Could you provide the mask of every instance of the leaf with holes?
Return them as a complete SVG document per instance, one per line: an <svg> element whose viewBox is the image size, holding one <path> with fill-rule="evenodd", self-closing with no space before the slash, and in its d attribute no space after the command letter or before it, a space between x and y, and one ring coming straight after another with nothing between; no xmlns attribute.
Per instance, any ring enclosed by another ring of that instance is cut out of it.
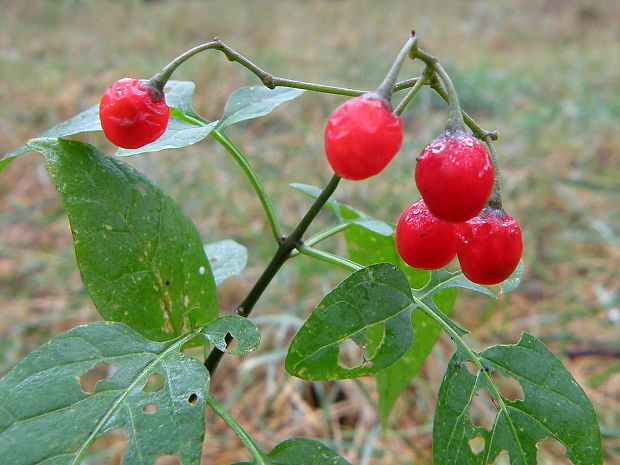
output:
<svg viewBox="0 0 620 465"><path fill-rule="evenodd" d="M381 263L369 266L352 274L343 281L322 300L291 342L285 362L286 369L292 375L309 380L322 380L345 379L373 374L391 365L407 351L411 345L413 336L410 321L412 306L410 286L405 275L393 264ZM339 358L344 356L340 344L351 339L365 353L362 360L358 360L352 367L345 366Z"/></svg>
<svg viewBox="0 0 620 465"><path fill-rule="evenodd" d="M199 465L204 434L204 406L209 387L209 375L200 361L184 356L179 349L196 334L192 333L171 341L162 343L147 340L122 323L99 322L75 328L59 335L31 353L0 380L0 463L31 465L43 463L57 465L77 465L97 438L117 428L124 428L130 437L123 463L139 465L152 465L161 454L175 454L187 465ZM99 380L89 394L80 388L80 379L98 364L108 364L110 377ZM156 373L164 383L155 389L145 389L147 382Z"/></svg>
<svg viewBox="0 0 620 465"><path fill-rule="evenodd" d="M524 395L523 399L509 400L502 396L488 371L481 370L474 375L462 364L469 358L461 351L457 351L450 361L440 388L433 429L433 453L436 465L485 465L493 462L499 453L504 450L508 452L511 464L532 465L536 463L536 443L549 436L564 445L567 457L576 465L596 465L602 463L601 436L594 409L586 395L563 365L537 338L525 333L517 344L490 347L479 354L479 361L485 367L504 376L514 378L520 385ZM472 424L467 414L471 400L483 387L492 395L497 414L491 431ZM484 441L484 447L476 455L467 442L480 436Z"/></svg>
<svg viewBox="0 0 620 465"><path fill-rule="evenodd" d="M28 144L32 149L45 155L47 168L51 178L59 192L70 221L77 261L85 288L102 316L108 320L123 322L150 339L167 340L182 334L189 327L188 316L191 310L194 323L201 325L215 318L218 312L216 289L209 263L199 236L192 222L169 197L140 173L120 160L106 156L91 146L80 142L51 139L35 139Z"/></svg>
<svg viewBox="0 0 620 465"><path fill-rule="evenodd" d="M414 338L413 343L407 352L392 365L376 374L377 392L379 397L378 409L382 425L386 429L389 415L395 402L418 371L434 345L441 331L440 327L426 314L418 310L414 310L411 315L411 323L414 329ZM355 224L348 227L345 231L349 257L356 262L365 265L380 262L388 262L396 264L406 275L410 286L414 288L421 288L429 281L430 275L429 271L415 269L409 266L400 258L395 245L395 239L393 233L387 236L372 230L362 225ZM437 292L434 297L434 302L443 313L448 316L455 300L455 289L445 289Z"/></svg>
<svg viewBox="0 0 620 465"><path fill-rule="evenodd" d="M222 351L236 355L244 354L252 351L256 349L260 342L260 334L256 325L247 319L237 315L229 315L220 317L203 327L200 332L209 342ZM236 345L234 350L229 350L225 341L225 336L230 333L235 338Z"/></svg>
<svg viewBox="0 0 620 465"><path fill-rule="evenodd" d="M242 245L229 239L204 245L205 253L209 258L216 285L218 285L229 277L236 276L244 270L247 264L247 249Z"/></svg>
<svg viewBox="0 0 620 465"><path fill-rule="evenodd" d="M278 87L274 89L269 89L263 86L247 86L236 90L229 98L225 105L223 116L217 126L217 130L222 130L227 127L237 123L269 114L278 106L303 94L305 90L282 87Z"/></svg>
<svg viewBox="0 0 620 465"><path fill-rule="evenodd" d="M305 438L293 438L282 442L275 446L268 456L273 464L284 465L350 465L350 463L335 451L316 440ZM255 462L241 462L233 465L251 465Z"/></svg>

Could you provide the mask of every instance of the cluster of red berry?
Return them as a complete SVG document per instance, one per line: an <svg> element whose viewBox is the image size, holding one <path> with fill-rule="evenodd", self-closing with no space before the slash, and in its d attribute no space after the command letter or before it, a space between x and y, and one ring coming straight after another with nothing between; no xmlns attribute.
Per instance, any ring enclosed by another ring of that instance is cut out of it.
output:
<svg viewBox="0 0 620 465"><path fill-rule="evenodd" d="M399 254L412 267L423 269L437 269L448 264L457 255L465 277L479 284L497 284L510 276L517 266L522 252L522 239L519 224L500 207L486 206L493 190L494 176L493 164L482 143L463 129L447 130L424 149L418 158L415 170L415 182L423 198L407 208L399 219L396 230L396 243ZM392 112L389 102L375 93L369 93L349 100L335 110L328 120L325 132L325 149L328 161L336 173L343 178L355 180L365 179L380 172L398 152L402 139L402 121Z"/></svg>
<svg viewBox="0 0 620 465"><path fill-rule="evenodd" d="M494 182L493 164L482 143L463 129L449 129L423 149L415 169L415 182L423 198L407 208L399 219L396 230L396 246L403 260L413 267L423 269L437 269L448 264L456 254L465 277L479 284L495 284L507 279L516 267L522 254L522 239L519 224L500 207L486 206L492 191ZM385 97L373 91L361 96L350 99L335 110L328 120L325 132L325 149L328 160L337 175L350 180L361 180L380 173L400 149L403 135L403 125ZM130 149L141 147L158 139L166 131L170 112L162 92L148 81L126 78L116 82L107 89L100 102L100 121L106 137L117 146Z"/></svg>

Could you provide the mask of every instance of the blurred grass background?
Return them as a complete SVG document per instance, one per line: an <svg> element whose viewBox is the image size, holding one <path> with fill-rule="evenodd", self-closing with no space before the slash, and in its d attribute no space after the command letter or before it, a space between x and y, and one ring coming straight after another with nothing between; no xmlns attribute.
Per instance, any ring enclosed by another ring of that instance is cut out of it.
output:
<svg viewBox="0 0 620 465"><path fill-rule="evenodd" d="M614 0L561 0L287 1L198 0L120 1L41 0L36 2L0 0L0 153L7 153L48 127L92 105L111 82L123 76L148 77L183 50L217 36L274 75L370 90L379 83L411 28L418 30L422 46L442 60L455 81L464 108L487 129L500 131L498 146L503 170L504 208L521 222L524 234L526 271L521 289L494 302L460 291L454 311L455 319L472 331L469 340L475 348L516 341L523 330L540 337L564 362L596 405L604 437L606 464L620 464L620 185L620 3ZM224 361L212 388L265 449L290 436L320 437L356 464L431 464L431 430L435 396L453 346L443 338L395 408L394 430L381 435L372 403L377 400L371 380L308 384L283 374L282 359L288 338L321 297L345 275L302 256L286 266L254 312L265 342L257 354ZM38 156L27 153L0 173L0 375L45 340L77 324L100 319L81 287L66 217ZM223 312L228 312L247 291L273 251L261 208L236 166L212 140L190 148L135 157L128 161L165 189L195 222L206 243L230 237L250 248L249 267L243 275L224 284L219 291ZM307 93L267 117L231 128L227 134L244 149L270 192L285 226L293 226L309 204L307 198L287 186L291 181L323 186L331 174L322 150L322 131L327 116L345 98ZM402 151L382 175L360 183L343 182L335 197L382 219L394 223L403 209L419 197L412 180L412 165L418 152L443 129L446 106L425 88L403 114L406 133ZM195 109L209 119L219 118L228 95L240 86L259 83L254 76L214 51L190 60L173 77L196 81ZM204 463L229 463L249 457L229 430L209 413ZM111 435L100 440L88 463L119 463L125 438ZM567 463L560 447L547 440L538 453L541 464ZM114 148L98 134L80 137L111 154ZM416 76L422 68L416 63L406 63L401 78ZM342 240L335 239L325 246L343 251ZM480 403L481 412L492 418L492 411ZM319 218L323 226L332 219L326 214ZM177 462L163 457L157 465Z"/></svg>

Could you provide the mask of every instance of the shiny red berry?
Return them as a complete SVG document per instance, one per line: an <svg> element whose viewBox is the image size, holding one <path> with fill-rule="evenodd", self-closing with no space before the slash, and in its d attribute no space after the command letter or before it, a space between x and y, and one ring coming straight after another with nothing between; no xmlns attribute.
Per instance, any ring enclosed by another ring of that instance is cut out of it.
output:
<svg viewBox="0 0 620 465"><path fill-rule="evenodd" d="M112 84L105 92L100 102L99 111L102 128L107 138L114 144L120 147L129 149L138 148L156 140L165 132L169 120L170 112L163 95L148 85L148 81L128 78L123 78Z"/></svg>
<svg viewBox="0 0 620 465"><path fill-rule="evenodd" d="M384 99L373 93L369 93L348 100L333 112L326 125L324 139L327 158L334 172L341 177L352 180L361 180L377 174L382 171L398 151L401 145L403 134L402 122L391 110L388 103Z"/></svg>
<svg viewBox="0 0 620 465"><path fill-rule="evenodd" d="M474 217L484 208L490 196L493 187L494 175L491 159L481 142L471 135L461 130L446 130L443 134L426 146L418 158L415 170L415 182L426 204L433 215L445 221L459 223Z"/></svg>
<svg viewBox="0 0 620 465"><path fill-rule="evenodd" d="M470 280L476 283L488 285L500 283L509 277L517 267L522 254L522 238L520 226L516 220L505 213L504 209L495 209L487 207L477 216L464 223L457 225L457 255L463 274Z"/></svg>
<svg viewBox="0 0 620 465"><path fill-rule="evenodd" d="M456 253L456 224L445 222L434 217L429 211L423 200L419 200L407 208L402 214L397 224L396 231L396 245L400 256L410 266L421 269L438 269L448 264L454 257Z"/></svg>

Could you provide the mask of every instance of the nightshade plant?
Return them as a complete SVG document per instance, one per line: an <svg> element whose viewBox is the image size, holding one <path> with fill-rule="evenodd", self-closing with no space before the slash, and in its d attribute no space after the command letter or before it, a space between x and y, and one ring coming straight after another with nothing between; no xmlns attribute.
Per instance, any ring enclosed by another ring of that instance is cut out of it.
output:
<svg viewBox="0 0 620 465"><path fill-rule="evenodd" d="M0 160L0 170L26 150L40 152L69 218L79 268L85 289L105 321L79 326L57 336L28 355L0 380L0 464L79 464L95 440L115 428L124 428L130 437L123 464L151 465L163 454L174 454L186 465L199 464L205 428L203 410L210 407L232 428L246 446L254 464L315 465L349 463L321 442L308 438L289 438L265 453L208 391L224 353L249 353L259 345L259 329L247 318L272 279L286 262L302 254L347 270L351 273L321 300L292 340L284 364L289 374L305 380L333 380L375 376L379 415L384 428L395 401L413 378L443 330L456 347L440 387L433 429L433 453L435 465L492 464L501 452L507 453L511 464L535 465L537 443L548 436L560 442L574 465L602 464L601 437L592 403L561 363L534 335L524 334L516 344L493 346L476 353L462 338L468 332L449 318L457 287L495 297L489 289L467 279L460 271L416 269L406 264L420 254L431 269L444 265L448 259L413 250L428 243L424 240L405 241L408 257L399 257L393 227L332 198L341 178L335 174L322 189L300 184L291 185L314 200L293 231L284 233L259 177L239 147L225 134L226 127L261 116L307 91L355 97L347 111L369 110L369 116L350 114L338 121L330 120L328 140L337 161L354 179L377 175L400 147L400 113L426 85L450 104L447 133L475 142L476 154L490 155L492 170L484 160L484 186L474 190L479 204L465 216L477 216L487 200L494 213L501 210L498 158L493 144L498 134L483 129L459 107L456 91L440 61L420 48L413 32L376 92L331 86L272 76L217 38L187 51L130 93L137 109L123 106L112 122L125 129L124 115L141 118L140 109L157 104L159 113L144 135L139 127L121 135L128 147L109 157L93 146L64 137L87 131L98 131L110 123L107 100L99 104L52 128ZM240 167L265 211L276 249L272 259L232 315L219 315L216 285L244 268L245 249L231 240L204 246L193 224L170 198L140 172L123 162L121 157L189 146L210 136L219 142ZM219 121L207 121L192 109L194 83L169 80L174 70L197 53L215 49L256 75L263 86L244 87L231 94ZM486 281L514 274L499 286L504 293L517 289L521 276L521 239L494 240L492 231L475 237L475 276L485 273L485 254L504 267ZM497 413L491 430L472 424L467 412L473 397L485 390L490 396ZM351 340L366 354L355 366L344 366L339 360L340 342ZM334 214L335 224L309 238L304 233L324 206ZM510 377L520 384L524 399L511 400L502 395L493 375ZM107 364L111 375L89 390L80 385L79 378L100 364ZM421 76L395 82L400 66L407 57L426 64ZM348 249L347 258L316 247L322 240L343 233ZM377 132L380 159L372 167L373 133L372 117L390 121L393 132ZM182 348L204 345L211 353L202 360L184 354ZM157 391L144 388L156 373L163 382ZM166 89L165 102L171 111L169 121L159 99L160 89ZM480 437L485 445L474 453L468 441ZM443 241L464 228L457 224L445 230ZM392 113L390 97L406 90ZM343 140L338 141L338 124L347 124ZM433 173L424 168L424 182L433 181ZM466 243L472 228L458 239ZM152 141L152 135L165 129L162 136ZM463 202L439 197L431 200ZM493 190L487 185L493 172ZM452 180L442 186L450 192Z"/></svg>

